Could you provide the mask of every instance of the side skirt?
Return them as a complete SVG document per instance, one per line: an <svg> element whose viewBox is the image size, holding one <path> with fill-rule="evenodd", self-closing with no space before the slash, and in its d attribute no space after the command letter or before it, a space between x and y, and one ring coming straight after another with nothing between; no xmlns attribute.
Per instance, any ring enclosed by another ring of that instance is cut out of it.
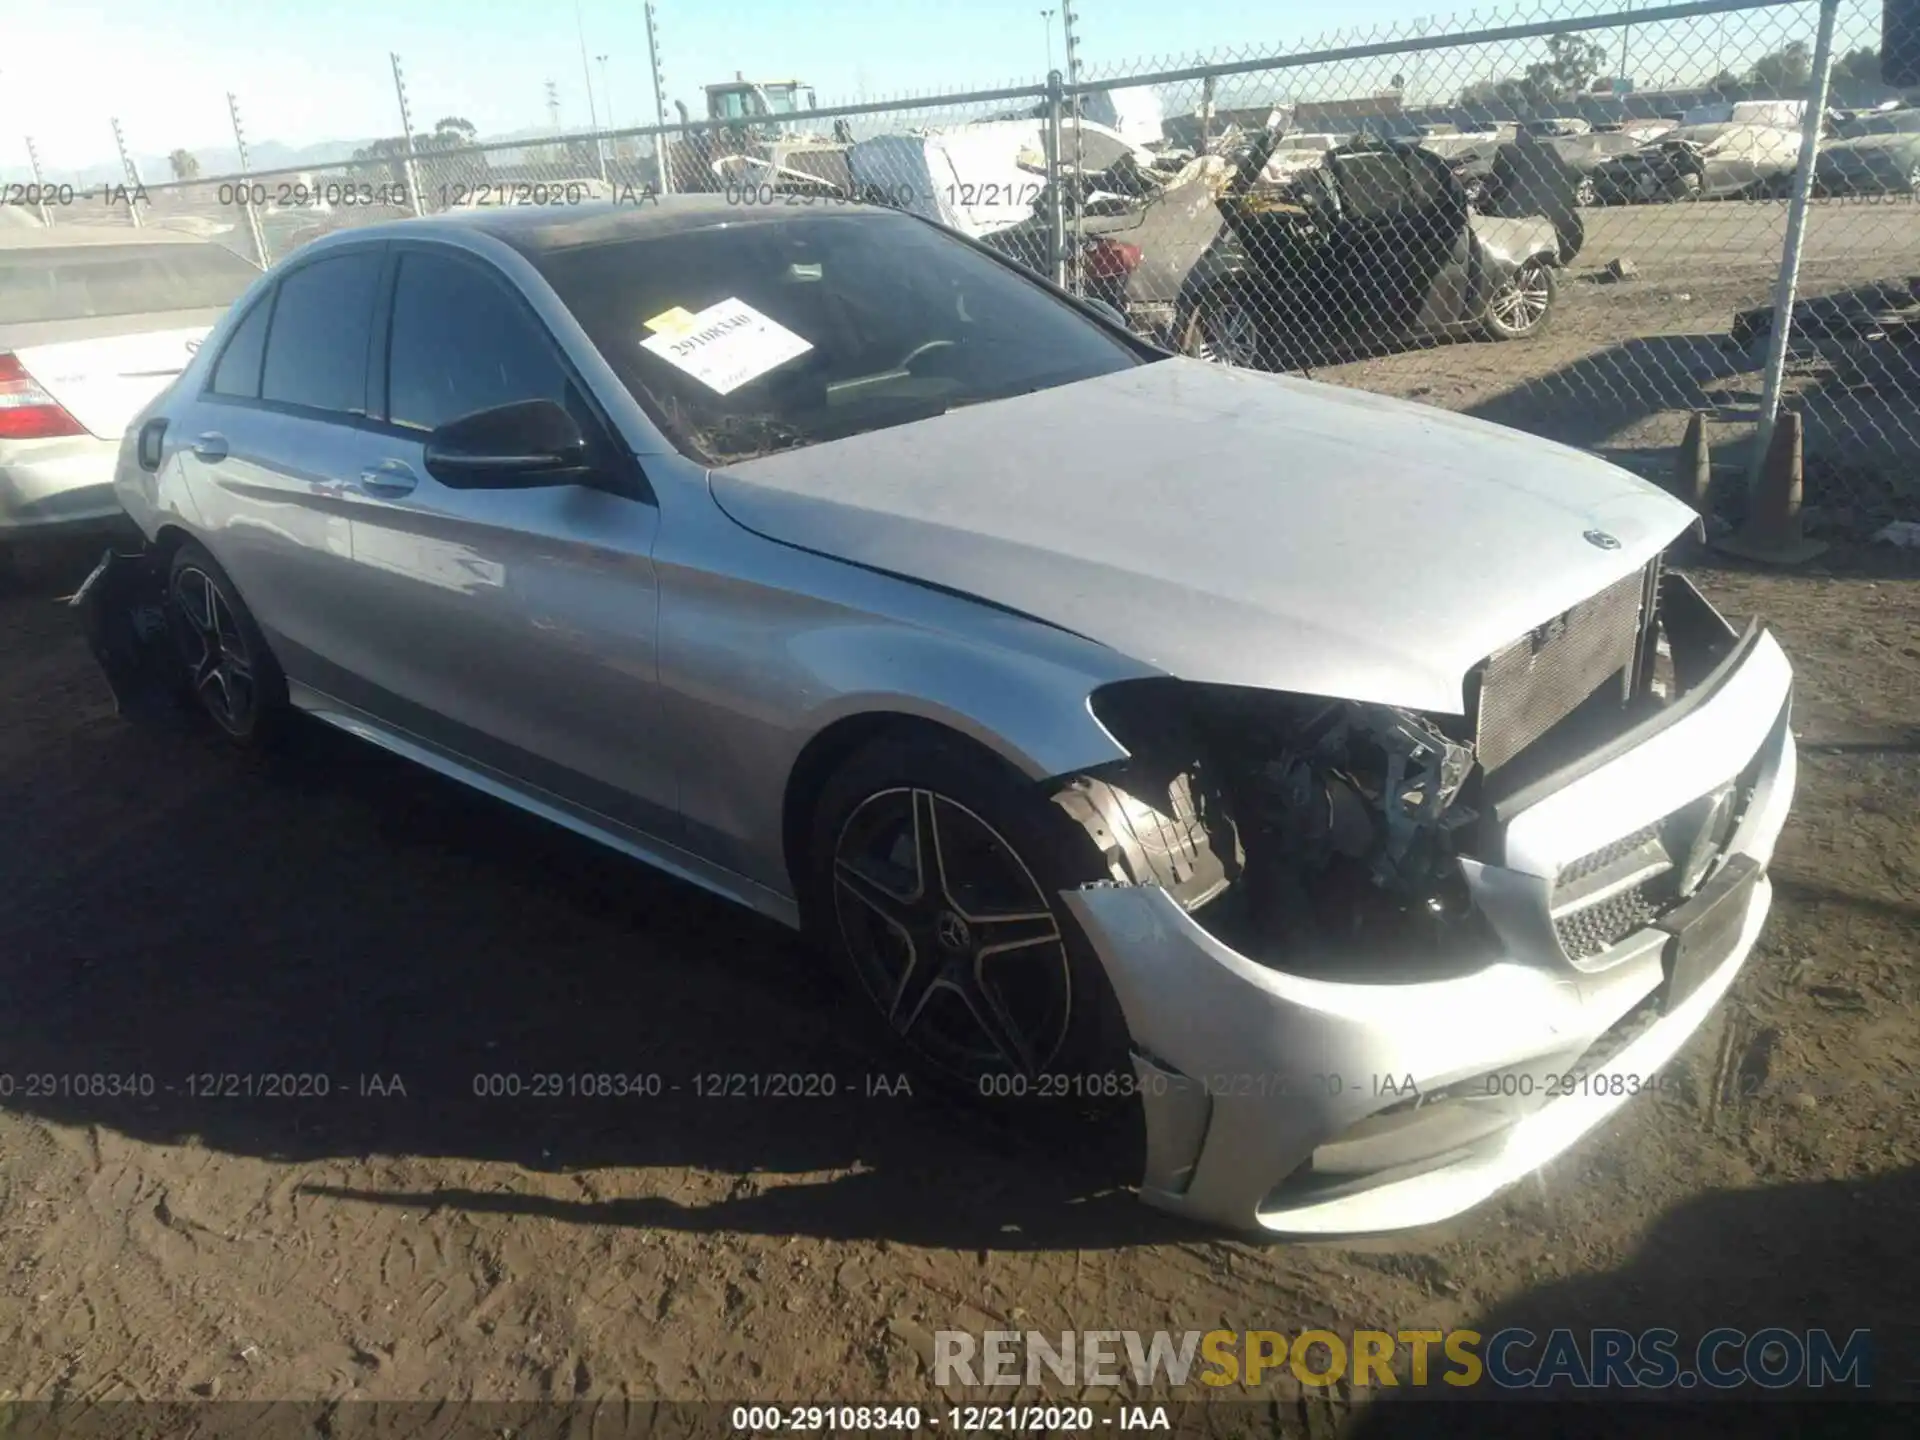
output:
<svg viewBox="0 0 1920 1440"><path fill-rule="evenodd" d="M797 901L735 873L706 861L678 847L464 757L447 752L301 682L289 680L289 699L294 707L320 721L456 781L754 911L791 929L800 929Z"/></svg>

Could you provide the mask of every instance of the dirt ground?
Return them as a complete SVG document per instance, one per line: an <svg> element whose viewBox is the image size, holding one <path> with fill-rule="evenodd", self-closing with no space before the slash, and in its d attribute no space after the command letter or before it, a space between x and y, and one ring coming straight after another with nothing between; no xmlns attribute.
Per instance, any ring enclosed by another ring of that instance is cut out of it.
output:
<svg viewBox="0 0 1920 1440"><path fill-rule="evenodd" d="M1918 1395L1920 984L1920 557L1884 546L1838 551L1799 576L1703 569L1720 605L1774 623L1798 665L1802 789L1776 862L1776 916L1729 1000L1679 1057L1673 1091L1640 1099L1533 1180L1442 1229L1366 1244L1262 1245L1191 1230L1087 1181L1081 1164L922 1097L867 1095L863 1077L892 1071L848 1040L841 998L782 931L331 733L303 733L286 758L246 763L195 732L147 732L118 720L51 580L0 602L0 1398L232 1398L926 1399L934 1329L1622 1326L1872 1329L1877 1393ZM683 1088L653 1098L557 1101L476 1096L475 1076L553 1072L657 1073ZM839 1075L833 1099L698 1099L691 1077L710 1071ZM326 1098L207 1098L207 1072L327 1077ZM1303 1400L1283 1381L1278 1416L1336 1424L1359 1406L1344 1390Z"/></svg>
<svg viewBox="0 0 1920 1440"><path fill-rule="evenodd" d="M1316 378L1459 410L1596 451L1653 478L1665 479L1692 412L1701 413L1730 497L1738 489L1762 393L1764 342L1742 351L1726 342L1736 312L1771 305L1786 225L1783 202L1732 203L1587 209L1585 244L1561 279L1557 310L1544 331L1522 343L1441 344L1325 367ZM1889 335L1857 346L1795 344L1783 394L1805 423L1806 503L1817 508L1815 523L1835 534L1863 540L1889 519L1920 519L1920 348ZM1920 211L1903 196L1882 203L1820 202L1810 208L1798 294L1801 300L1844 292L1862 284L1920 278ZM1618 258L1634 263L1632 278L1610 282L1604 267Z"/></svg>

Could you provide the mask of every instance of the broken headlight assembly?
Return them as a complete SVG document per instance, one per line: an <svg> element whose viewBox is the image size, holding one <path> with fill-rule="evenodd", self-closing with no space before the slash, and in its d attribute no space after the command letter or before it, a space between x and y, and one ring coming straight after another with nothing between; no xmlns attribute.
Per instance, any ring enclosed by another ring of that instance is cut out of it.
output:
<svg viewBox="0 0 1920 1440"><path fill-rule="evenodd" d="M1387 706L1151 679L1107 687L1092 699L1096 715L1130 752L1129 761L1071 781L1054 797L1099 843L1117 883L1163 883L1198 923L1240 953L1281 970L1349 980L1423 978L1483 964L1497 951L1494 936L1472 907L1459 865L1477 824L1475 756L1462 721Z"/></svg>

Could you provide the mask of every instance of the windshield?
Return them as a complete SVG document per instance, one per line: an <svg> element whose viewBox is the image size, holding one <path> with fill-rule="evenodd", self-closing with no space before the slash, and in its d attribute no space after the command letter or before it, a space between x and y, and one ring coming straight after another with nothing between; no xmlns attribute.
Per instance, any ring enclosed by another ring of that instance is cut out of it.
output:
<svg viewBox="0 0 1920 1440"><path fill-rule="evenodd" d="M1840 127L1837 133L1841 138L1850 139L1876 135L1907 134L1920 135L1920 108L1858 118Z"/></svg>
<svg viewBox="0 0 1920 1440"><path fill-rule="evenodd" d="M215 244L126 244L0 249L0 323L29 323L226 307L244 291L261 273L248 261Z"/></svg>
<svg viewBox="0 0 1920 1440"><path fill-rule="evenodd" d="M730 221L724 225L539 254L535 263L632 393L684 452L717 465L923 419L955 408L1067 384L1147 362L1138 349L1010 267L917 218L881 211Z"/></svg>

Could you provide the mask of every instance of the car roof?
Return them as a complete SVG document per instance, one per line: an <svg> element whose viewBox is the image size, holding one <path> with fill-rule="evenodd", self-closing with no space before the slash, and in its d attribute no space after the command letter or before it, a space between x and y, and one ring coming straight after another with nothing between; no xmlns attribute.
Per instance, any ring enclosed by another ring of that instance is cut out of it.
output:
<svg viewBox="0 0 1920 1440"><path fill-rule="evenodd" d="M657 196L635 193L632 198L561 205L484 206L335 233L327 239L337 244L347 236L371 240L454 232L476 232L493 237L530 256L629 240L695 232L744 223L764 223L815 215L883 216L897 213L886 207L837 201L802 200L767 203L745 202L718 194Z"/></svg>
<svg viewBox="0 0 1920 1440"><path fill-rule="evenodd" d="M124 228L56 223L52 226L0 228L0 249L45 248L61 248L77 246L120 246L143 247L160 244L211 245L213 241L181 231L146 227L136 229L130 225Z"/></svg>

